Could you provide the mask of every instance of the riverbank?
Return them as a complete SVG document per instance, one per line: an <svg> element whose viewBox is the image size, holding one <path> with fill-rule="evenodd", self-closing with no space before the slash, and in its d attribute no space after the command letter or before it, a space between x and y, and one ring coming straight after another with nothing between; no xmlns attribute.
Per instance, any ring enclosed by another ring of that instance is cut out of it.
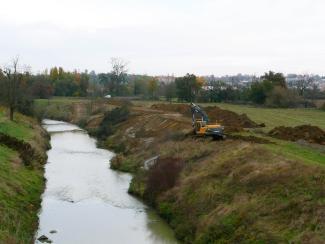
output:
<svg viewBox="0 0 325 244"><path fill-rule="evenodd" d="M40 207L41 195L44 189L43 165L46 161L46 151L49 147L47 134L42 128L37 121L29 117L16 113L14 122L8 120L4 107L0 107L0 243L33 243L34 235L38 225L38 219L37 215Z"/></svg>
<svg viewBox="0 0 325 244"><path fill-rule="evenodd" d="M145 200L154 206L162 217L166 219L175 231L177 238L186 243L283 243L293 241L299 243L320 243L325 240L324 199L325 182L324 153L306 151L314 156L312 163L285 154L274 148L281 148L281 142L270 138L260 141L248 136L244 136L223 141L215 141L205 138L197 139L190 136L191 125L190 120L178 114L164 111L148 111L136 109L127 120L116 127L113 135L107 138L104 144L108 148L119 144L120 151L112 163L112 167L118 170L133 172L134 176L129 191ZM301 147L298 151L308 150Z"/></svg>
<svg viewBox="0 0 325 244"><path fill-rule="evenodd" d="M191 136L191 119L177 112L166 111L140 105L129 107L131 113L125 120L113 125L108 131L112 135L101 140L101 146L108 148L112 148L117 154L111 165L114 169L133 173L134 177L128 191L140 197L157 209L159 213L173 228L178 239L186 243L211 243L215 242L234 243L284 243L288 242L307 243L321 243L325 240L324 199L325 185L324 152L311 146L269 138L260 128L235 133L225 141L212 141L206 138L195 138ZM89 117L85 127L91 125L90 130L96 130L104 117L103 113Z"/></svg>

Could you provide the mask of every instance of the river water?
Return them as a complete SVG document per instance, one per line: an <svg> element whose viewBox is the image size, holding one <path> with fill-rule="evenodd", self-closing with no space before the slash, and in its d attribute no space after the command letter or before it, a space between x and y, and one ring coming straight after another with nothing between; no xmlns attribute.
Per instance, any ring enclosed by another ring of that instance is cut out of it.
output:
<svg viewBox="0 0 325 244"><path fill-rule="evenodd" d="M172 230L149 208L132 196L126 193L131 179L130 174L116 172L109 168L109 162L114 153L96 147L96 140L90 137L87 133L76 126L68 123L50 120L43 120L44 127L51 135L51 148L48 152L48 161L45 167L45 176L47 180L45 192L42 197L42 206L39 215L40 221L36 239L43 235L49 238L53 243L62 244L104 244L170 243L176 243ZM35 243L41 243L37 239Z"/></svg>

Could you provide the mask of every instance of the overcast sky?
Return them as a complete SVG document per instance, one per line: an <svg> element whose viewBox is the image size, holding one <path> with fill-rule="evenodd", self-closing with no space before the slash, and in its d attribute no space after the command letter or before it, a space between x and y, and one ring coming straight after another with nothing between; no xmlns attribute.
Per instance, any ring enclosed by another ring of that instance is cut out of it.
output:
<svg viewBox="0 0 325 244"><path fill-rule="evenodd" d="M0 65L19 54L22 63L30 65L35 72L54 66L62 66L66 69L92 70L103 72L110 70L109 57L120 57L129 61L129 72L134 73L149 74L153 75L168 74L182 75L188 72L200 75L218 75L242 73L260 74L268 70L272 70L287 73L314 73L325 74L325 0L319 0L77 0L0 0Z"/></svg>

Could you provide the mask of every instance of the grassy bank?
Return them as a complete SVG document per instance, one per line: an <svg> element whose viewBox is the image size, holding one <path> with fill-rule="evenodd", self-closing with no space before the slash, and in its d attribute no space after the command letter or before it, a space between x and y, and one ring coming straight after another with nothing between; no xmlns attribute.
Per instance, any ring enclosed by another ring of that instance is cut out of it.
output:
<svg viewBox="0 0 325 244"><path fill-rule="evenodd" d="M315 147L271 138L264 134L249 132L240 133L241 137L224 141L213 141L206 138L197 139L188 134L191 129L190 119L175 116L169 112L165 113L144 109L134 108L128 120L118 125L115 129L114 135L105 140L106 147L115 149L119 153L112 163L112 168L133 173L134 177L128 191L142 198L155 207L161 216L169 222L180 240L186 243L319 243L325 242L325 221L323 217L325 213L324 205L325 199L325 159L324 147ZM159 158L148 170L144 162L158 154ZM261 137L270 143L257 143L247 140L250 136Z"/></svg>
<svg viewBox="0 0 325 244"><path fill-rule="evenodd" d="M7 141L0 141L0 243L32 243L35 231L38 224L38 219L37 215L40 205L40 198L44 188L43 169L43 163L45 163L46 154L45 153L48 146L47 137L45 133L35 120L17 113L13 122L8 120L4 108L0 108L0 133L7 135L15 141L21 142L14 148L6 147ZM24 150L17 148L22 144L27 145L27 143L31 146L32 150L36 156L31 157L27 167L22 158Z"/></svg>

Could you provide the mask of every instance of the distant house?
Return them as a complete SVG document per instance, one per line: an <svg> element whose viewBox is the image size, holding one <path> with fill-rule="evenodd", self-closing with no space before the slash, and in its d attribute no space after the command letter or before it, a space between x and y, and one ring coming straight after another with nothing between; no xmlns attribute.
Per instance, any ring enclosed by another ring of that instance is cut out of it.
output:
<svg viewBox="0 0 325 244"><path fill-rule="evenodd" d="M107 95L103 98L107 98L107 99L111 98L111 95L107 94L109 95Z"/></svg>
<svg viewBox="0 0 325 244"><path fill-rule="evenodd" d="M212 90L215 88L213 86L205 85L207 86L202 86L202 89L206 91Z"/></svg>

